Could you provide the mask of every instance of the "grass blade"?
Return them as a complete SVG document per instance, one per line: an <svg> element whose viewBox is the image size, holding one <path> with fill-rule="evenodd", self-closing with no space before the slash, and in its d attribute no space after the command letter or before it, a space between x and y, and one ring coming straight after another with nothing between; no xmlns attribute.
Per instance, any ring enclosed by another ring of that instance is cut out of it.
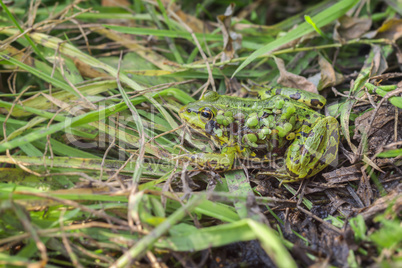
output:
<svg viewBox="0 0 402 268"><path fill-rule="evenodd" d="M250 55L236 70L233 74L232 78L241 70L258 57L268 53L279 47L292 41L307 34L311 33L314 29L308 22L304 22L294 29L289 32L285 35L275 40L263 47L257 50ZM329 8L313 17L312 20L315 22L316 26L320 28L335 20L343 15L355 5L359 0L342 0Z"/></svg>

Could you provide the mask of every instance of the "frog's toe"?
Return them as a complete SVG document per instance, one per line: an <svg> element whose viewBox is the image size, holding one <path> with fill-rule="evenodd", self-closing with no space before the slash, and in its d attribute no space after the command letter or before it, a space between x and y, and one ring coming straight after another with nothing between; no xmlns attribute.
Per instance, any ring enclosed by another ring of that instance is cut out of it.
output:
<svg viewBox="0 0 402 268"><path fill-rule="evenodd" d="M303 180L298 178L297 178L294 178L290 179L285 179L281 180L281 183L280 181L279 187L280 187L284 184L297 182Z"/></svg>
<svg viewBox="0 0 402 268"><path fill-rule="evenodd" d="M226 170L230 170L232 168L234 160L234 153L225 153L221 154L211 153L198 153L196 154L183 154L178 156L174 158L182 161L187 161L197 165L203 168L210 169Z"/></svg>

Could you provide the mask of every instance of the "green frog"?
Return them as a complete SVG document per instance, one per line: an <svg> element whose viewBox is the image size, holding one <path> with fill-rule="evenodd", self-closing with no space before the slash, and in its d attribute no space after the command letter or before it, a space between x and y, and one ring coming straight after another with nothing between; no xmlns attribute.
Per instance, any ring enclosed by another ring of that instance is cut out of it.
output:
<svg viewBox="0 0 402 268"><path fill-rule="evenodd" d="M235 158L248 159L254 162L269 161L278 157L283 157L284 161L283 167L275 172L268 173L285 178L285 182L292 182L313 176L332 163L337 157L339 138L339 128L338 121L333 117L323 115L313 110L322 108L326 102L325 97L298 89L270 87L272 88L261 88L258 92L258 99L236 97L221 95L212 91L207 92L202 98L181 108L179 114L188 126L212 140L216 146L221 148L221 153L207 153L185 154L178 157L182 160L188 160L202 167L225 171L232 169Z"/></svg>

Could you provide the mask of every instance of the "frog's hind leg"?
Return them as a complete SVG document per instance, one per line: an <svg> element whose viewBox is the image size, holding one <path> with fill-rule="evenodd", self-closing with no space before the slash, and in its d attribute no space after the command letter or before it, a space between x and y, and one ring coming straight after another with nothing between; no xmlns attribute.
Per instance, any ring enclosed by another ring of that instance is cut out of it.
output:
<svg viewBox="0 0 402 268"><path fill-rule="evenodd" d="M339 138L339 126L338 121L334 118L329 116L320 120L312 127L307 125L303 125L300 131L296 135L295 141L292 144L288 149L286 157L286 168L288 173L292 176L298 179L308 178L316 174L332 163L337 157Z"/></svg>
<svg viewBox="0 0 402 268"><path fill-rule="evenodd" d="M220 170L231 170L234 162L235 154L235 148L229 147L219 153L206 153L186 154L180 155L172 159L174 160L178 159L182 161L188 161L198 165L199 166L205 168L210 168Z"/></svg>

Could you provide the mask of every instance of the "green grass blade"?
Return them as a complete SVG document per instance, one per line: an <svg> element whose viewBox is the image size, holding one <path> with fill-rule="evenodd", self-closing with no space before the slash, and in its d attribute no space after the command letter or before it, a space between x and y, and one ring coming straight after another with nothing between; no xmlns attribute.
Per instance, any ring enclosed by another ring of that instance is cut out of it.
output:
<svg viewBox="0 0 402 268"><path fill-rule="evenodd" d="M295 262L292 257L286 249L283 244L274 231L267 226L263 224L253 220L248 220L248 224L255 234L261 243L261 245L278 267L289 268L296 268L297 266Z"/></svg>
<svg viewBox="0 0 402 268"><path fill-rule="evenodd" d="M147 250L165 233L173 226L195 208L198 204L202 202L202 198L196 196L189 201L186 205L177 210L164 221L164 222L154 229L146 236L139 241L133 246L124 254L120 257L112 267L126 267L130 261L139 257Z"/></svg>
<svg viewBox="0 0 402 268"><path fill-rule="evenodd" d="M237 73L254 60L259 57L270 52L275 49L296 39L310 33L314 30L309 23L305 22L289 32L285 35L275 40L263 47L257 50L250 55L236 70L231 77L234 77ZM313 17L312 19L315 23L317 27L322 27L335 20L343 15L359 1L357 0L342 0L329 8Z"/></svg>
<svg viewBox="0 0 402 268"><path fill-rule="evenodd" d="M177 251L194 251L207 249L211 247L217 247L240 241L249 241L257 238L256 234L249 227L247 220L240 220L235 222L216 226L199 229L193 228L186 233L182 233L178 235L173 235L170 237L159 241L156 245L161 248L169 249Z"/></svg>
<svg viewBox="0 0 402 268"><path fill-rule="evenodd" d="M382 157L386 158L391 157L398 157L402 156L402 149L393 149L395 150L390 150L382 152L377 155L378 157Z"/></svg>
<svg viewBox="0 0 402 268"><path fill-rule="evenodd" d="M137 110L133 104L131 102L127 94L123 88L121 86L119 82L118 84L118 88L122 96L124 101L131 112L136 126L136 128L139 134L140 147L139 154L137 159L136 168L134 172L132 177L133 183L137 183L139 182L142 171L143 166L142 164L145 151L145 133L144 128L141 117L140 116Z"/></svg>
<svg viewBox="0 0 402 268"><path fill-rule="evenodd" d="M56 87L63 89L79 97L79 94L66 83L56 79L47 74L40 71L32 67L17 60L2 52L0 52L0 57L1 57L6 61L21 68L22 69L27 71L38 77L43 80L55 86Z"/></svg>

